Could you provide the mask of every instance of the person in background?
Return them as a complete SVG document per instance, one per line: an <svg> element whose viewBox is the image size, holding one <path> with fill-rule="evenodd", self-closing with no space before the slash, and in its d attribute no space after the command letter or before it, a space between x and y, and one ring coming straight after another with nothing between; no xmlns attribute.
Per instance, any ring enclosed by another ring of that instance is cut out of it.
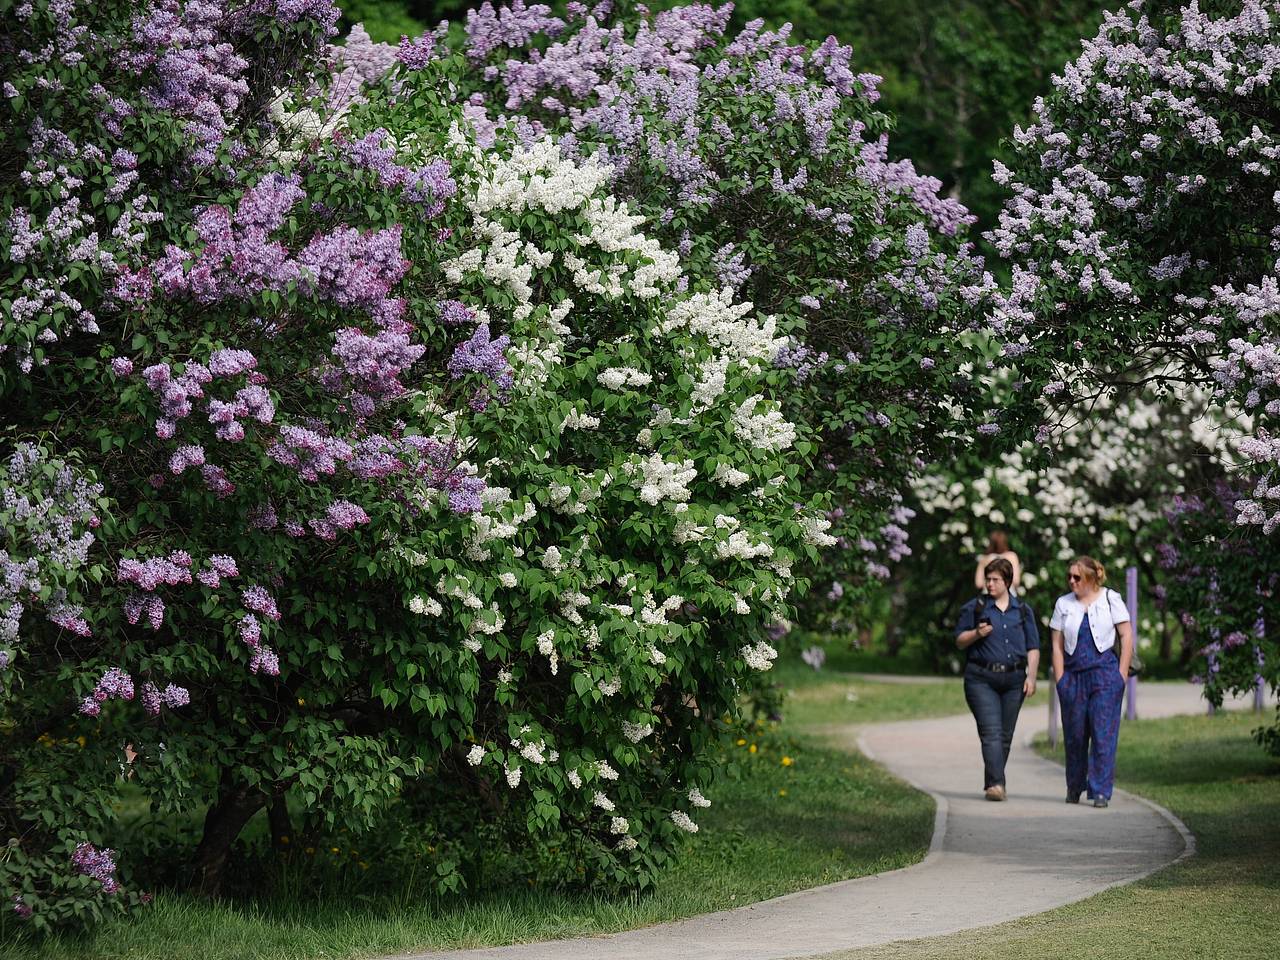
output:
<svg viewBox="0 0 1280 960"><path fill-rule="evenodd" d="M1106 569L1092 557L1079 556L1069 566L1068 580L1071 591L1058 599L1051 619L1052 667L1061 706L1066 759L1067 803L1078 803L1085 791L1095 807L1106 808L1113 792L1114 770L1123 695L1134 648L1134 637L1127 608L1117 592L1105 588Z"/></svg>
<svg viewBox="0 0 1280 960"><path fill-rule="evenodd" d="M1008 797L1005 771L1019 712L1025 697L1034 695L1040 656L1038 627L1031 605L1009 592L1015 576L1011 561L997 556L984 567L986 594L966 603L961 612L956 631L956 646L968 652L964 678L965 697L977 725L984 765L984 792L987 800L1002 801Z"/></svg>
<svg viewBox="0 0 1280 960"><path fill-rule="evenodd" d="M974 585L977 590L982 591L986 590L986 566L993 560L999 558L1007 560L1012 566L1013 576L1009 591L1015 594L1021 585L1021 566L1018 554L1011 549L1008 535L1003 529L996 529L990 534L987 551L978 557L974 578Z"/></svg>

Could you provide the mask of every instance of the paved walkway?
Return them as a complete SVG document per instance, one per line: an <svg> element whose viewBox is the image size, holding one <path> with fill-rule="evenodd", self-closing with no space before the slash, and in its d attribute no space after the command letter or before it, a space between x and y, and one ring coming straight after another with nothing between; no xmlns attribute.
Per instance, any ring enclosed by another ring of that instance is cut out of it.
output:
<svg viewBox="0 0 1280 960"><path fill-rule="evenodd" d="M732 910L608 936L441 953L417 954L407 960L782 960L954 932L1038 913L1140 878L1194 851L1194 840L1174 816L1147 802L1119 791L1106 811L1064 804L1065 786L1060 766L1038 758L1025 744L1048 724L1044 686L1022 712L1020 734L1008 766L1009 802L992 804L981 798L981 763L973 720L968 716L874 725L861 733L846 728L836 736L850 749L856 745L897 775L934 796L938 806L932 848L922 864L888 873L832 884ZM1142 718L1204 711L1198 688L1183 684L1143 685L1137 698Z"/></svg>

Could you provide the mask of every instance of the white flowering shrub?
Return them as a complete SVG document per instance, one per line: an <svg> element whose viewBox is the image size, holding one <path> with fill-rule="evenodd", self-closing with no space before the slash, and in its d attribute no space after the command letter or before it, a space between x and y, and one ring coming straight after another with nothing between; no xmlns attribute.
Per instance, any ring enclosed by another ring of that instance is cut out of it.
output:
<svg viewBox="0 0 1280 960"><path fill-rule="evenodd" d="M954 652L953 634L959 606L979 592L972 582L977 556L986 552L988 534L997 528L1008 532L1022 565L1022 595L1029 598L1044 626L1055 599L1067 590L1065 575L1070 560L1081 553L1097 556L1117 576L1128 565L1139 567L1144 597L1141 639L1160 642L1166 653L1179 631L1176 624L1166 624L1151 599L1160 600L1164 577L1157 548L1165 535L1162 512L1169 498L1187 487L1197 488L1219 474L1230 459L1240 427L1213 405L1207 391L1184 391L1176 397L1132 396L1118 400L1099 398L1094 408L1060 433L1050 455L1030 443L1003 455L978 451L955 463L935 466L913 483L913 503L918 513L909 528L917 550L902 565L901 575L920 587L917 603L905 614L903 628L912 637L929 637L930 652L940 656Z"/></svg>
<svg viewBox="0 0 1280 960"><path fill-rule="evenodd" d="M735 680L770 667L776 653L758 638L767 622L787 615L793 564L818 548L818 526L797 509L796 430L769 399L780 376L770 362L779 342L772 323L726 295L679 294L678 259L638 230L639 219L608 194L606 166L569 161L550 140L483 151L455 136L460 198L470 216L450 240L459 252L443 263L445 290L469 314L468 324L508 337L509 397L440 437L458 445L485 483L481 509L448 541L431 521L398 533L386 563L402 579L408 607L423 614L423 632L449 637L448 669L471 678L466 764L450 761L459 780L425 788L447 792L477 781L502 809L518 811L531 827L586 839L593 862L617 879L652 869L677 832L695 829L687 813L689 790L706 785L708 745L717 737L717 718L735 710ZM392 113L390 138L412 154L432 137L408 114ZM426 394L420 403L429 424L444 397Z"/></svg>

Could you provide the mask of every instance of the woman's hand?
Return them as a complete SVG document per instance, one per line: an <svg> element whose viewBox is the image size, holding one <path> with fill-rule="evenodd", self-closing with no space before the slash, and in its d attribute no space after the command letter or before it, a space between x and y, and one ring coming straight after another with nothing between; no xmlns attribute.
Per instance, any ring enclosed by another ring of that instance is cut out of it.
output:
<svg viewBox="0 0 1280 960"><path fill-rule="evenodd" d="M988 622L986 623L981 623L975 628L975 632L979 638L985 638L989 636L993 633L994 629L993 625Z"/></svg>

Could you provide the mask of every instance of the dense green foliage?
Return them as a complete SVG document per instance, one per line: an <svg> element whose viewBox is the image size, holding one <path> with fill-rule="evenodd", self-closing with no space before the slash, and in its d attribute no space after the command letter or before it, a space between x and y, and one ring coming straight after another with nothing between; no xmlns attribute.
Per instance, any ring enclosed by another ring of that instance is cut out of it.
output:
<svg viewBox="0 0 1280 960"><path fill-rule="evenodd" d="M427 844L413 857L396 853L394 832L295 839L277 856L269 852L266 822L252 822L244 838L259 882L236 898L212 903L171 891L160 891L152 908L136 917L109 921L86 936L22 937L20 926L0 920L0 958L7 960L87 960L109 955L121 960L170 960L176 955L203 960L305 960L508 943L611 932L739 906L820 884L906 866L924 857L934 821L932 802L857 754L815 740L806 728L810 722L851 724L950 713L964 709L957 683L939 694L938 685L878 684L829 672L814 676L785 671L784 681L797 689L800 707L782 725L754 724L718 749L716 804L699 818L704 829L691 838L658 887L639 895L527 886L501 874L507 864L495 858L493 884L464 898L435 896L431 873L446 852Z"/></svg>

